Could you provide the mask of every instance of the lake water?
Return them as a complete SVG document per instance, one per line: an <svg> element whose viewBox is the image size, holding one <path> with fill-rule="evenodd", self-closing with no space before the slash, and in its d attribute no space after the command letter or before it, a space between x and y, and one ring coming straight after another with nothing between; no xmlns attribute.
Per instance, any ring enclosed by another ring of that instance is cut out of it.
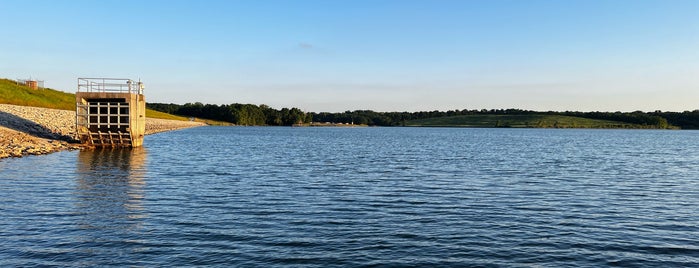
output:
<svg viewBox="0 0 699 268"><path fill-rule="evenodd" d="M414 128L343 128L203 127L147 136L143 148L132 149L61 152L49 155L0 160L0 267L23 266L144 266L343 267L523 266L527 267L672 266L699 266L699 132L689 131L509 129Z"/></svg>

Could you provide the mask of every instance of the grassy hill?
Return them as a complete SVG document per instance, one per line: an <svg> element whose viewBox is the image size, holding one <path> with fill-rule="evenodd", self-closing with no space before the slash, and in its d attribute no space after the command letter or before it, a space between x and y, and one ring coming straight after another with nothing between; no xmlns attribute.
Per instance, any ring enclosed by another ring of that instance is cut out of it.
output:
<svg viewBox="0 0 699 268"><path fill-rule="evenodd" d="M578 117L555 115L462 115L458 116L443 117L415 120L406 122L405 126L440 127L503 127L526 128L644 128L645 126L620 122L604 120L598 120Z"/></svg>
<svg viewBox="0 0 699 268"><path fill-rule="evenodd" d="M150 109L146 108L146 117L149 118L167 119L171 120L175 120L186 121L191 120L187 117L185 117L171 114ZM232 125L231 123L214 120L197 118L194 118L194 121L204 123L208 125L221 126L228 126Z"/></svg>
<svg viewBox="0 0 699 268"><path fill-rule="evenodd" d="M76 95L48 88L34 90L24 85L18 84L15 81L6 79L0 79L0 103L5 104L38 107L67 110L75 110L75 96ZM146 117L153 118L187 121L189 118L169 114L153 110L146 109Z"/></svg>
<svg viewBox="0 0 699 268"><path fill-rule="evenodd" d="M67 110L75 110L75 98L74 94L67 93L47 88L35 90L11 80L5 79L0 79L0 103L17 105L49 108Z"/></svg>

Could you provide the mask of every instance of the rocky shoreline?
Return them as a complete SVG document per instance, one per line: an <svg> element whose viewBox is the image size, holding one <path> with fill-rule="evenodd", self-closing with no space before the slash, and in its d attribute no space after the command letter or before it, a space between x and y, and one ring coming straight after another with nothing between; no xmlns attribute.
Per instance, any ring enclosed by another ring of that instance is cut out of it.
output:
<svg viewBox="0 0 699 268"><path fill-rule="evenodd" d="M46 154L63 150L75 150L83 148L74 141L75 123L75 112L73 111L23 106L0 104L0 159L10 157L20 157L28 155L37 155ZM162 119L146 118L146 135L179 129L201 126L205 123Z"/></svg>

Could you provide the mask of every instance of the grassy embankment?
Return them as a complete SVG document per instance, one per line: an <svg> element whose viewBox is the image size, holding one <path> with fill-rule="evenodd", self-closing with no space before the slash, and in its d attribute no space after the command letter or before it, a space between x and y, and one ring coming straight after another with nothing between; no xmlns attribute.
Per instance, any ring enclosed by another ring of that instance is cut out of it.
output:
<svg viewBox="0 0 699 268"><path fill-rule="evenodd" d="M47 88L43 89L35 90L20 84L19 85L14 81L6 79L0 79L0 103L24 106L41 107L46 108L66 110L75 110L75 95Z"/></svg>
<svg viewBox="0 0 699 268"><path fill-rule="evenodd" d="M502 127L525 128L647 128L647 126L626 123L614 121L590 119L586 118L556 115L464 115L457 116L433 118L407 121L405 126L433 127Z"/></svg>
<svg viewBox="0 0 699 268"><path fill-rule="evenodd" d="M7 79L0 79L0 103L5 104L48 108L66 110L75 110L75 96L76 95L48 88L34 90L24 85L18 84L15 81ZM151 118L166 119L173 120L188 121L190 118L165 113L149 109L146 109L146 117ZM210 120L195 119L195 121L203 122L208 124L219 125L223 123Z"/></svg>

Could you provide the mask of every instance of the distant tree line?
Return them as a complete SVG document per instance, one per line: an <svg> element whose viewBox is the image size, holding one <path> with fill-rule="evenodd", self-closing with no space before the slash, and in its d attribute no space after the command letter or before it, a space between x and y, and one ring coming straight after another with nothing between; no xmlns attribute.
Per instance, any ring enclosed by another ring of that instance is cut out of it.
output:
<svg viewBox="0 0 699 268"><path fill-rule="evenodd" d="M563 112L549 111L544 112L516 109L497 109L433 111L407 112L378 112L370 110L359 110L334 113L325 112L315 113L306 113L297 108L285 108L278 110L265 105L241 104L219 105L197 103L177 104L148 103L147 108L177 115L210 119L228 122L239 125L254 125L287 126L300 123L321 122L355 124L375 126L400 126L411 120L464 115L559 115L615 121L626 123L643 125L656 128L678 127L684 129L699 129L699 110L680 112L664 112L660 111L648 112L637 111L631 112L581 112L567 111Z"/></svg>
<svg viewBox="0 0 699 268"><path fill-rule="evenodd" d="M290 126L294 124L309 123L312 119L311 114L306 113L297 108L284 108L280 110L274 109L266 105L240 104L237 103L228 105L203 104L199 102L181 105L177 104L147 103L147 107L151 109L172 114L190 117L195 117L221 121L232 123L237 125L256 126L264 125L273 126Z"/></svg>
<svg viewBox="0 0 699 268"><path fill-rule="evenodd" d="M638 111L632 112L559 112L551 111L543 112L515 109L491 109L471 110L465 109L463 110L435 111L407 112L376 112L369 110L348 111L341 113L313 113L313 121L325 122L346 123L363 124L381 126L400 126L411 120L466 115L557 115L572 116L593 119L616 121L626 123L650 126L657 128L667 128L671 126L679 127L685 129L699 129L699 110L691 112L675 113L677 112L664 112L658 111L650 113Z"/></svg>
<svg viewBox="0 0 699 268"><path fill-rule="evenodd" d="M637 111L628 113L616 112L572 112L568 111L566 112L558 113L556 114L571 116L581 117L593 119L616 121L627 123L651 126L662 129L668 128L671 125L667 119L658 113L662 114L662 112L650 113L646 113L641 111Z"/></svg>

